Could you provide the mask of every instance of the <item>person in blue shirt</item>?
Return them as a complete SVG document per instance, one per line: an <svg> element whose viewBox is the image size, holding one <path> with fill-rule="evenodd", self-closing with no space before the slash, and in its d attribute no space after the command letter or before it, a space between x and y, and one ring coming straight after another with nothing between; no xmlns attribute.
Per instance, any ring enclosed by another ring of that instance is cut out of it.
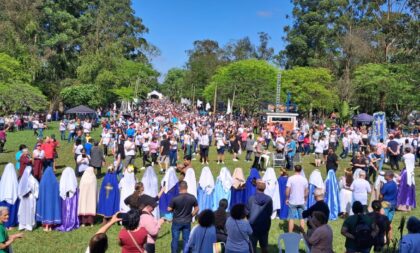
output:
<svg viewBox="0 0 420 253"><path fill-rule="evenodd" d="M15 167L17 171L18 170L20 169L20 159L22 154L22 150L28 147L25 146L27 145L21 144L19 147L19 149L15 155L16 163Z"/></svg>
<svg viewBox="0 0 420 253"><path fill-rule="evenodd" d="M407 226L408 234L407 234L403 236L401 241L400 242L400 253L414 253L419 251L420 245L420 220L413 216L412 216L408 219L407 224Z"/></svg>
<svg viewBox="0 0 420 253"><path fill-rule="evenodd" d="M385 176L386 183L382 186L381 191L381 196L382 200L386 203L384 210L385 214L392 223L392 221L395 213L397 202L398 189L397 185L393 179L395 174L391 171L386 171Z"/></svg>
<svg viewBox="0 0 420 253"><path fill-rule="evenodd" d="M126 131L127 136L130 137L130 136L133 137L135 133L135 129L134 124L133 122L131 125L130 123L130 126Z"/></svg>
<svg viewBox="0 0 420 253"><path fill-rule="evenodd" d="M87 153L85 154L90 156L91 155L91 151L93 144L92 146L92 142L94 142L94 140L92 139L88 140L87 139L85 145L84 143L84 148L86 152Z"/></svg>
<svg viewBox="0 0 420 253"><path fill-rule="evenodd" d="M287 164L286 166L288 170L292 170L294 168L294 164L293 163L294 157L296 153L296 143L293 139L289 137L286 141L286 154L287 152L286 158Z"/></svg>

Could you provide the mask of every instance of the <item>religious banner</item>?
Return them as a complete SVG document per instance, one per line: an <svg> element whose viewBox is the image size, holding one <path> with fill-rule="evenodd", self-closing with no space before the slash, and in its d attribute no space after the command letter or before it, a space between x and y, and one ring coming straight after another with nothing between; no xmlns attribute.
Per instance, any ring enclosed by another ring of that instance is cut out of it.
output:
<svg viewBox="0 0 420 253"><path fill-rule="evenodd" d="M377 112L373 114L374 119L373 124L373 135L375 135L379 141L381 139L385 140L387 139L387 135L386 118L385 112Z"/></svg>

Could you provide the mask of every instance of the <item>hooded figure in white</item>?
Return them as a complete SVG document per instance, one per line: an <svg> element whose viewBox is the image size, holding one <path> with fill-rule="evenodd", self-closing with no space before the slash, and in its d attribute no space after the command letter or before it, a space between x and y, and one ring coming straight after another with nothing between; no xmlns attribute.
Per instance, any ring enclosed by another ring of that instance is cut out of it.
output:
<svg viewBox="0 0 420 253"><path fill-rule="evenodd" d="M262 179L265 182L266 186L264 193L272 198L273 204L273 210L272 219L274 219L275 218L277 214L277 210L280 210L281 206L280 198L280 194L279 190L280 190L277 178L274 169L270 167L269 169L268 167Z"/></svg>
<svg viewBox="0 0 420 253"><path fill-rule="evenodd" d="M158 196L159 191L158 190L158 179L153 167L149 166L146 170L142 178L141 182L142 182L144 186L144 190L143 194L149 195L150 196L154 198ZM153 212L153 216L157 219L159 219L159 209L155 208Z"/></svg>
<svg viewBox="0 0 420 253"><path fill-rule="evenodd" d="M18 218L17 218L19 206L18 193L18 183L15 166L11 163L8 163L5 168L2 175L0 182L0 206L6 206L9 211L9 217L8 221L4 223L4 226L8 228L12 227L16 227L18 223Z"/></svg>
<svg viewBox="0 0 420 253"><path fill-rule="evenodd" d="M187 184L188 188L188 193L192 195L197 198L197 182L194 169L192 168L188 168L185 174L185 176L184 180Z"/></svg>
<svg viewBox="0 0 420 253"><path fill-rule="evenodd" d="M215 185L214 179L211 171L209 167L204 167L201 174L198 185L198 196L197 201L198 199L199 210L202 211L207 209L211 209L213 206L213 196Z"/></svg>
<svg viewBox="0 0 420 253"><path fill-rule="evenodd" d="M39 191L39 184L35 177L31 174L32 168L31 166L27 166L20 180L18 188L18 195L20 199L19 211L18 212L19 230L27 230L32 231L36 224L35 213L36 215L36 202L38 197Z"/></svg>
<svg viewBox="0 0 420 253"><path fill-rule="evenodd" d="M120 181L119 183L120 193L121 194L120 201L120 208L121 212L125 213L129 211L130 207L125 204L125 199L131 195L135 191L136 179L134 173L128 169L127 168L124 172L123 177Z"/></svg>
<svg viewBox="0 0 420 253"><path fill-rule="evenodd" d="M307 204L307 208L310 208L314 203L315 205L316 201L314 197L314 193L315 189L323 189L321 190L325 191L325 186L321 173L319 169L315 169L311 174L309 178L309 191Z"/></svg>

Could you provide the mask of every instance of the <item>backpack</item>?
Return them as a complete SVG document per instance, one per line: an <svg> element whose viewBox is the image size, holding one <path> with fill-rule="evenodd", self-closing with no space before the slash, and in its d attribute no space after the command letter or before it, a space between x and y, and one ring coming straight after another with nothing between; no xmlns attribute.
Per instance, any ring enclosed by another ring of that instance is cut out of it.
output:
<svg viewBox="0 0 420 253"><path fill-rule="evenodd" d="M365 222L362 215L358 215L356 225L354 231L355 240L356 244L359 249L365 249L370 247L373 245L372 228L370 225Z"/></svg>

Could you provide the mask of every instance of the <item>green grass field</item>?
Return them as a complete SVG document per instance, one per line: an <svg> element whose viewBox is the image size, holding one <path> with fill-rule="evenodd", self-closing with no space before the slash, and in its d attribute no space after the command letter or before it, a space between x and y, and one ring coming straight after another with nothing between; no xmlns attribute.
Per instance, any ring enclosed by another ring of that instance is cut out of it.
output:
<svg viewBox="0 0 420 253"><path fill-rule="evenodd" d="M21 253L36 253L85 252L87 246L90 238L98 229L100 225L96 225L92 228L81 228L72 232L64 233L55 231L47 233L38 228L31 232L24 232L24 239L16 241L13 245L14 252ZM15 154L19 144L26 144L31 150L36 141L32 131L26 130L21 132L8 133L5 153L0 153L0 171L1 173L8 162L15 162ZM72 144L67 144L67 142L61 142L57 164L57 177L59 177L63 169L67 166L74 167L74 162L72 152ZM277 239L280 234L284 233L287 228L286 222L277 219L272 222L269 241L270 245L269 252L278 252L277 245ZM170 252L170 243L171 239L170 228L170 224L166 223L161 230L156 248L157 252ZM344 238L340 233L343 220L338 220L329 222L334 232L334 248L335 252L344 252ZM234 168L239 167L243 168L246 177L249 172L250 163L246 163L243 159L245 155L243 153L239 162L233 162L231 154L226 154L226 165L232 173ZM117 241L119 228L116 224L108 233L109 243L109 248L108 252L115 253L120 251ZM420 217L420 212L418 208L410 213L397 212L393 222L395 237L399 233L396 228L398 227L403 216L415 216ZM216 158L215 147L211 147L210 152L210 167L215 178L218 176L221 165L217 165L215 160ZM313 161L313 155L303 158L302 164L305 170L307 177L314 168ZM54 122L45 132L45 135L55 134L59 138L60 135L57 126ZM197 181L201 173L202 166L196 159L192 164L196 171ZM343 175L343 169L349 165L349 159L341 161L337 176ZM92 133L93 138L99 137L99 129ZM136 162L136 166L140 167L141 158L137 158ZM143 172L139 172L136 176L140 180L142 176ZM107 163L109 164L113 158L107 157ZM322 167L323 178L325 179L325 171ZM418 186L416 195L419 196L420 191ZM16 230L8 232L11 234L16 233ZM415 178L419 178L419 172Z"/></svg>

